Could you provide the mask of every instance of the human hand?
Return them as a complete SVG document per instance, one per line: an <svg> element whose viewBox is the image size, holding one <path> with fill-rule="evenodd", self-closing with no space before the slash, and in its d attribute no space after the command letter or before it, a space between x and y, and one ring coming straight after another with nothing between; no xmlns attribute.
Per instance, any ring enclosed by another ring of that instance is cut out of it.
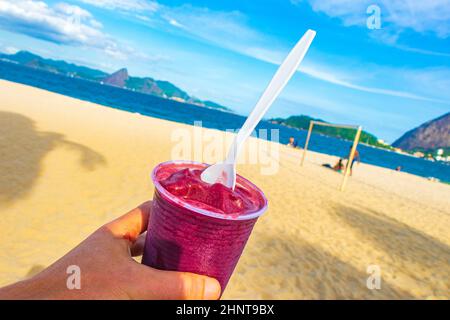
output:
<svg viewBox="0 0 450 320"><path fill-rule="evenodd" d="M133 260L132 256L138 256L142 254L147 226L151 209L151 202L149 201L111 222L101 227L63 257L34 277L0 289L0 299L218 299L220 295L220 285L216 279L190 273L158 270L141 264ZM78 266L80 271L80 289L68 289L67 280L70 275L67 271L69 266Z"/></svg>

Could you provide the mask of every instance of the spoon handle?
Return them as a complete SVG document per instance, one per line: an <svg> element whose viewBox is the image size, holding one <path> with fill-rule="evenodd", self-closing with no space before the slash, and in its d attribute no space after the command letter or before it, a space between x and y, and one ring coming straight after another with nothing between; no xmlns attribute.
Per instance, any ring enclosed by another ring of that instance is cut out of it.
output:
<svg viewBox="0 0 450 320"><path fill-rule="evenodd" d="M227 156L226 163L234 163L243 143L251 134L264 115L290 79L294 74L309 48L316 34L316 32L312 30L308 30L291 51L279 68L255 106L253 110L238 133Z"/></svg>

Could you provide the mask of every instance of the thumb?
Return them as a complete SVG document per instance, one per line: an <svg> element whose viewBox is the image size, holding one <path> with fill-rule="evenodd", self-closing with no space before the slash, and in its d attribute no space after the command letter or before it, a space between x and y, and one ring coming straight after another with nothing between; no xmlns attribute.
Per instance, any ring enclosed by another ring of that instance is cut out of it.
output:
<svg viewBox="0 0 450 320"><path fill-rule="evenodd" d="M167 271L155 269L141 264L136 264L139 270L135 274L137 277L136 288L136 299L162 299L179 300L183 299L190 300L218 300L221 294L221 288L219 283L216 279L209 277L192 273L185 272Z"/></svg>

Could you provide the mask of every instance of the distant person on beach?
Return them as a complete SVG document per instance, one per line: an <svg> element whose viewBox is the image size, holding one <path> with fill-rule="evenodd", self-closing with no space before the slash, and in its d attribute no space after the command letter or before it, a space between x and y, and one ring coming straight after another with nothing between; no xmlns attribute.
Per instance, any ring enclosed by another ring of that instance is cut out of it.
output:
<svg viewBox="0 0 450 320"><path fill-rule="evenodd" d="M289 141L287 145L288 147L297 148L298 145L297 142L294 138L294 137L291 136L289 139Z"/></svg>
<svg viewBox="0 0 450 320"><path fill-rule="evenodd" d="M333 166L332 166L329 164L325 164L321 165L325 167L341 173L342 172L344 168L343 160L344 159L340 158L337 163Z"/></svg>
<svg viewBox="0 0 450 320"><path fill-rule="evenodd" d="M145 232L151 211L151 200L120 217L104 225L64 256L32 278L24 280L0 289L0 300L7 299L101 299L218 299L220 295L220 285L217 280L201 275L184 272L166 271L154 269L136 262L132 257L142 255L145 238ZM72 285L77 282L72 280L74 267L79 269L79 288Z"/></svg>
<svg viewBox="0 0 450 320"><path fill-rule="evenodd" d="M353 166L356 161L360 164L360 154L358 150L356 148L355 152L354 157L351 164L350 165L350 175L351 177L352 173ZM352 145L351 147L350 145L349 154L347 158L347 167L348 165L348 159L350 158L350 154L352 149Z"/></svg>
<svg viewBox="0 0 450 320"><path fill-rule="evenodd" d="M343 160L344 159L340 158L333 168L333 170L340 172L342 172L342 171L344 167Z"/></svg>
<svg viewBox="0 0 450 320"><path fill-rule="evenodd" d="M402 168L401 166L397 166L395 170L399 172L403 169Z"/></svg>

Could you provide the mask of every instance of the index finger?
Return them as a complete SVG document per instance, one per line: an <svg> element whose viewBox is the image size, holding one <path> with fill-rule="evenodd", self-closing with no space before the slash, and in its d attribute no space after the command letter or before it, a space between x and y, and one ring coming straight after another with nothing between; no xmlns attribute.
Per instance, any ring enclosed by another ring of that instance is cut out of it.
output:
<svg viewBox="0 0 450 320"><path fill-rule="evenodd" d="M146 231L151 211L151 207L152 201L147 201L136 208L116 219L112 221L105 225L113 234L114 236L122 238L126 238L133 242L135 241L140 234Z"/></svg>

